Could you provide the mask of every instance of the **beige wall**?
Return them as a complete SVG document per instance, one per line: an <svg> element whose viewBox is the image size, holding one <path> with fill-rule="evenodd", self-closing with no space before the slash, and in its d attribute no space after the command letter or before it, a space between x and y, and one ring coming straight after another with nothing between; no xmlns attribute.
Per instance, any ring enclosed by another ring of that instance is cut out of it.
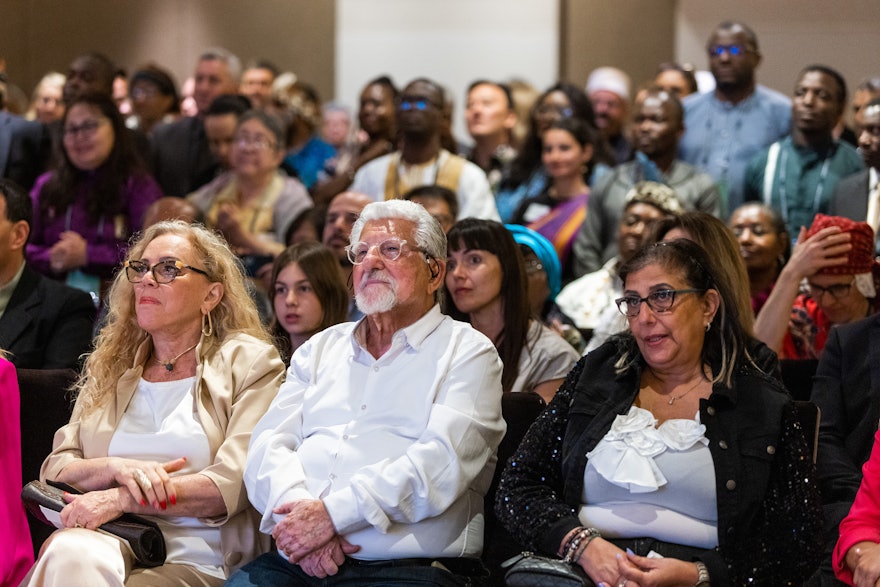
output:
<svg viewBox="0 0 880 587"><path fill-rule="evenodd" d="M191 74L197 55L208 46L221 46L233 51L244 61L257 57L266 58L315 85L322 97L331 97L334 92L334 54L335 2L327 0L0 0L0 55L6 58L8 75L28 94L44 72L55 69L64 73L74 55L95 49L105 53L130 72L144 62L153 61L170 69L180 83Z"/></svg>
<svg viewBox="0 0 880 587"><path fill-rule="evenodd" d="M611 65L630 73L634 86L653 78L657 65L673 59L675 35L675 0L562 0L561 28L562 36L560 75L562 79L583 86L590 71L600 66Z"/></svg>

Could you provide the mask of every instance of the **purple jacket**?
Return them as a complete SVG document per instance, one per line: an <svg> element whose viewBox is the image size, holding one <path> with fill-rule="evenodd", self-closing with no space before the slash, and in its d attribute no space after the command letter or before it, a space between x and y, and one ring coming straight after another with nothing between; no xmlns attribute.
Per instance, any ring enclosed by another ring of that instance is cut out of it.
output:
<svg viewBox="0 0 880 587"><path fill-rule="evenodd" d="M86 273L106 278L111 277L114 269L125 255L131 235L141 229L145 211L155 201L163 196L157 183L147 174L132 175L128 180L121 195L124 203L123 213L116 216L105 216L96 223L87 218L85 185L95 181L95 174L89 174L77 190L77 194L71 206L66 212L54 213L51 209L46 215L40 212L40 197L44 187L54 172L48 172L38 178L31 192L33 207L33 219L27 250L28 260L35 269L47 275L53 275L49 263L49 250L59 240L61 233L71 230L83 236L87 242L87 264L81 269Z"/></svg>

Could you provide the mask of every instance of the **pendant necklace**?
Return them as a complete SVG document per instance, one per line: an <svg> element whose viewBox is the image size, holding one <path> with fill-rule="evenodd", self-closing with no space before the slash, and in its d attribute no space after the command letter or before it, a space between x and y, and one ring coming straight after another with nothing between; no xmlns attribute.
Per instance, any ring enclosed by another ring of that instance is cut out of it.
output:
<svg viewBox="0 0 880 587"><path fill-rule="evenodd" d="M697 387L701 383L702 379L699 379L692 387L685 392L677 396L670 394L670 398L668 401L668 405L673 405L675 401L682 398L687 395Z"/></svg>
<svg viewBox="0 0 880 587"><path fill-rule="evenodd" d="M194 349L195 349L198 343L196 343L179 354L171 359L164 361L155 356L154 355L154 359L159 365L163 365L168 372L173 371L176 361L185 354Z"/></svg>

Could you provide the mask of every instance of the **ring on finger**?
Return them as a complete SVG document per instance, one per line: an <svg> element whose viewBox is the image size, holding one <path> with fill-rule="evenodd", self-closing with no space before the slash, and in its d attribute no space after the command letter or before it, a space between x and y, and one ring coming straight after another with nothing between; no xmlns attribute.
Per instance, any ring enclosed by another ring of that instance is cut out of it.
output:
<svg viewBox="0 0 880 587"><path fill-rule="evenodd" d="M78 523L75 523L74 527L77 528L81 528L83 527L82 524Z"/></svg>
<svg viewBox="0 0 880 587"><path fill-rule="evenodd" d="M140 469L136 469L133 473L133 477L141 489L145 491L152 488L152 484L144 471Z"/></svg>

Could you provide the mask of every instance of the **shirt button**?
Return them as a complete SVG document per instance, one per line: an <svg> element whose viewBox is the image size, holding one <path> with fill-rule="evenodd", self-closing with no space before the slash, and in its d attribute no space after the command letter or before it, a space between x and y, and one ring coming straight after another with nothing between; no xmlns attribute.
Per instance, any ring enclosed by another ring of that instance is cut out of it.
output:
<svg viewBox="0 0 880 587"><path fill-rule="evenodd" d="M347 434L342 436L343 440L348 440L349 436Z"/></svg>
<svg viewBox="0 0 880 587"><path fill-rule="evenodd" d="M715 414L715 409L713 406L709 406L708 408L707 406L707 414L711 416L714 416Z"/></svg>
<svg viewBox="0 0 880 587"><path fill-rule="evenodd" d="M336 479L336 475L331 473L329 476L329 477L331 480L335 480Z"/></svg>
<svg viewBox="0 0 880 587"><path fill-rule="evenodd" d="M773 455L775 454L776 450L775 446L771 445L768 445L766 450L768 454Z"/></svg>
<svg viewBox="0 0 880 587"><path fill-rule="evenodd" d="M364 403L360 408L361 410L365 410L367 406Z"/></svg>
<svg viewBox="0 0 880 587"><path fill-rule="evenodd" d="M378 372L379 370L379 366L375 365L374 367L373 365L373 370L374 372Z"/></svg>
<svg viewBox="0 0 880 587"><path fill-rule="evenodd" d="M726 487L727 489L732 491L736 489L736 481L731 479L726 482Z"/></svg>
<svg viewBox="0 0 880 587"><path fill-rule="evenodd" d="M728 448L728 444L724 440L720 440L718 444L721 449L726 449Z"/></svg>

